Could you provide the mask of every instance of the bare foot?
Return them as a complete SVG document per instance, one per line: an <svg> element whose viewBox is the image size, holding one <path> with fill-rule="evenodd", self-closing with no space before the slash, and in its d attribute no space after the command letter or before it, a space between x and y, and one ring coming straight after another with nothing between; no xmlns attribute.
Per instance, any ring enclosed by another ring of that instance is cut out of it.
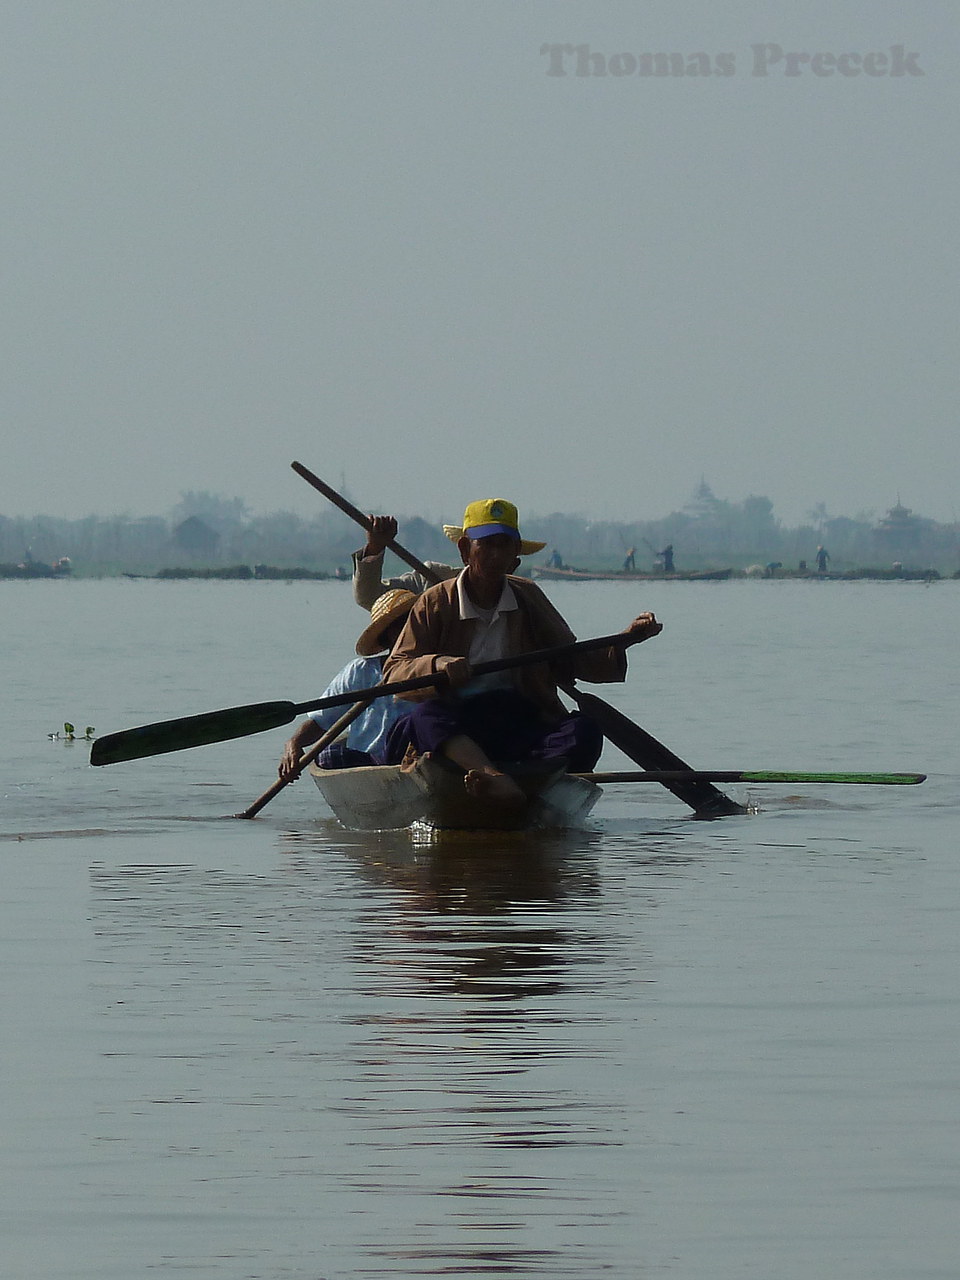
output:
<svg viewBox="0 0 960 1280"><path fill-rule="evenodd" d="M464 779L465 788L472 797L512 806L518 806L525 803L526 798L523 791L510 776L500 771L490 768L488 769L473 769L466 772Z"/></svg>

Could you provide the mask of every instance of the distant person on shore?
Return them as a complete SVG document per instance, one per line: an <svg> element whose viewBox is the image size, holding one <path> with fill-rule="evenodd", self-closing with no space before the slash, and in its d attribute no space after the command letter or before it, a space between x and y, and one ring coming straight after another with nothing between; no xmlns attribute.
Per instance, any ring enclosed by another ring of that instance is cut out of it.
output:
<svg viewBox="0 0 960 1280"><path fill-rule="evenodd" d="M824 574L827 570L827 564L830 558L829 553L821 544L816 551L817 571Z"/></svg>
<svg viewBox="0 0 960 1280"><path fill-rule="evenodd" d="M353 554L353 592L356 603L369 611L377 599L387 591L401 589L419 594L433 583L422 574L412 570L384 580L382 576L384 552L388 545L397 536L398 525L396 517L389 515L370 515L371 526L365 546ZM434 571L441 581L457 575L460 568L435 561L425 561L426 566Z"/></svg>
<svg viewBox="0 0 960 1280"><path fill-rule="evenodd" d="M635 572L636 568L635 555L636 550L635 547L630 547L621 567L623 572Z"/></svg>
<svg viewBox="0 0 960 1280"><path fill-rule="evenodd" d="M673 544L668 544L664 549L657 553L657 556L662 562L663 573L671 574L675 572Z"/></svg>
<svg viewBox="0 0 960 1280"><path fill-rule="evenodd" d="M358 657L347 664L330 683L323 694L323 698L369 689L382 682L384 661L404 626L408 614L417 597L413 592L396 589L387 591L374 602L370 622L358 639L356 646ZM342 768L385 763L383 757L389 730L409 709L392 697L383 697L371 701L346 730L346 741L332 743L320 752L317 763L326 768ZM279 777L287 783L297 776L299 762L305 750L320 738L343 714L344 708L339 706L312 713L298 728L284 746L278 770Z"/></svg>

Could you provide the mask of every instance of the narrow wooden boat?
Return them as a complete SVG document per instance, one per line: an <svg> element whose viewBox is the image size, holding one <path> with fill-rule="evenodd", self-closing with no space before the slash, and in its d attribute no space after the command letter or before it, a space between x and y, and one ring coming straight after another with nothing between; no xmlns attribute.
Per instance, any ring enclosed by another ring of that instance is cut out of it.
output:
<svg viewBox="0 0 960 1280"><path fill-rule="evenodd" d="M310 773L331 810L343 826L360 831L395 830L419 823L436 828L479 830L514 830L532 828L567 828L580 826L603 792L600 787L590 781L555 770L525 768L510 772L528 797L525 806L503 806L469 796L464 787L462 773L425 755L409 770L396 766L373 766L333 770L310 765Z"/></svg>
<svg viewBox="0 0 960 1280"><path fill-rule="evenodd" d="M537 566L532 570L536 579L553 580L642 582L653 581L721 581L729 579L734 571L730 568L717 570L664 573L615 570L605 571L599 570L595 571L570 568L558 568L547 566Z"/></svg>

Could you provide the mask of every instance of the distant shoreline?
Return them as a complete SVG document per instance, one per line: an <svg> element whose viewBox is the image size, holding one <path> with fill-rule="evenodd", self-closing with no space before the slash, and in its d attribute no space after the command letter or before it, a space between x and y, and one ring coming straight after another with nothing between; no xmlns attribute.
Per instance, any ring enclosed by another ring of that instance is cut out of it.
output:
<svg viewBox="0 0 960 1280"><path fill-rule="evenodd" d="M715 583L719 581L810 581L833 582L869 581L914 581L927 582L960 580L960 570L952 574L942 574L935 569L899 568L864 568L820 573L806 570L753 571L749 568L669 574L641 573L582 569L565 573L545 572L541 576L534 565L533 576L543 582L618 582L622 584L655 583ZM0 564L0 580L36 581L97 580L120 578L129 580L170 582L187 581L297 581L350 582L350 574L308 569L304 567L246 566L162 569L153 574L119 571L55 572L48 568Z"/></svg>

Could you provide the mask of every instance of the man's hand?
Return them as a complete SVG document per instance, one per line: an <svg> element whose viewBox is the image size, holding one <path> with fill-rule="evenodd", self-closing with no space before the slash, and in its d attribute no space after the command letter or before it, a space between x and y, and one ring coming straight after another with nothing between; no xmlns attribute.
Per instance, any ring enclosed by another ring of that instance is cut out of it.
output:
<svg viewBox="0 0 960 1280"><path fill-rule="evenodd" d="M663 629L663 625L657 620L652 612L646 612L637 616L623 632L629 637L626 647L640 643L660 633Z"/></svg>
<svg viewBox="0 0 960 1280"><path fill-rule="evenodd" d="M301 750L295 739L291 739L285 744L278 768L278 777L286 783L296 779L299 775L299 762L301 758Z"/></svg>
<svg viewBox="0 0 960 1280"><path fill-rule="evenodd" d="M285 783L295 780L300 774L300 761L305 750L319 738L322 731L320 726L310 717L302 723L284 746L278 769L278 776Z"/></svg>
<svg viewBox="0 0 960 1280"><path fill-rule="evenodd" d="M397 537L398 523L395 517L387 515L370 515L371 526L368 531L368 539L363 551L363 557L378 555Z"/></svg>
<svg viewBox="0 0 960 1280"><path fill-rule="evenodd" d="M465 657L441 656L436 659L436 670L446 676L451 688L460 688L471 680L472 671L469 662Z"/></svg>

